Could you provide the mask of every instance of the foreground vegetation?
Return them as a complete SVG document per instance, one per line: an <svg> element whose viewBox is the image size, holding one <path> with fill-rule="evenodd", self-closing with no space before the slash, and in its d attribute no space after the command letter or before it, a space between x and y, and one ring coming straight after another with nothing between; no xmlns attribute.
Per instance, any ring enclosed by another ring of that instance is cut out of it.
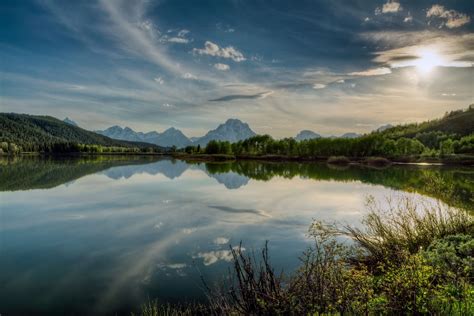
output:
<svg viewBox="0 0 474 316"><path fill-rule="evenodd" d="M267 245L258 258L244 253L243 248L230 248L234 257L231 279L226 286L218 291L208 288L209 304L184 306L161 305L155 301L149 302L142 307L141 315L193 315L197 314L234 315L342 315L346 314L361 315L472 315L474 311L474 217L467 212L406 198L387 201L384 207L369 197L368 204L369 212L363 223L363 228L315 222L310 226L309 233L314 242L302 256L300 269L290 275L276 273L271 264Z"/></svg>

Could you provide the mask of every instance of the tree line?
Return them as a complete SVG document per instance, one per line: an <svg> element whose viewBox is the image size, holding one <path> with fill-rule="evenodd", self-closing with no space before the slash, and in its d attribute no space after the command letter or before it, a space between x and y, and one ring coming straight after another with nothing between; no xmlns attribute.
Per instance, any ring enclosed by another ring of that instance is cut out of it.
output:
<svg viewBox="0 0 474 316"><path fill-rule="evenodd" d="M154 153L162 151L155 147L131 147L111 146L107 146L92 144L84 144L72 142L46 143L41 143L37 144L28 142L19 144L11 142L4 142L0 142L0 154L5 154L14 155L26 152L55 153L138 153Z"/></svg>
<svg viewBox="0 0 474 316"><path fill-rule="evenodd" d="M447 134L437 131L418 133L414 138L405 137L393 138L389 134L373 133L352 139L338 138L321 138L298 141L292 138L277 140L268 135L258 135L245 140L234 143L212 140L202 149L195 146L188 146L183 150L188 153L220 154L241 156L248 155L274 155L308 157L319 157L340 156L357 157L380 156L391 158L418 155L432 157L456 154L474 154L474 134L462 137L452 134Z"/></svg>

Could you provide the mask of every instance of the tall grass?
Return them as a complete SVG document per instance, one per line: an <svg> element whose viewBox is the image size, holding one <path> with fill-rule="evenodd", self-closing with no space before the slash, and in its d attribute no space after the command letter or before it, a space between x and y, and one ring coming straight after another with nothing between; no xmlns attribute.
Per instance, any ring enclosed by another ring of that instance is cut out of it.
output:
<svg viewBox="0 0 474 316"><path fill-rule="evenodd" d="M407 196L396 198L387 198L383 204L371 197L367 199L366 205L368 212L363 221L364 227L360 228L348 225L341 228L333 227L332 233L347 236L355 241L361 249L365 250L368 258L378 261L389 261L393 262L400 258L402 253L407 252L413 254L427 248L434 240L457 234L466 234L474 235L474 225L473 216L466 211L448 207L438 202L432 202ZM313 223L312 229L314 234L316 228L321 227L321 223ZM325 225L326 229L331 226Z"/></svg>

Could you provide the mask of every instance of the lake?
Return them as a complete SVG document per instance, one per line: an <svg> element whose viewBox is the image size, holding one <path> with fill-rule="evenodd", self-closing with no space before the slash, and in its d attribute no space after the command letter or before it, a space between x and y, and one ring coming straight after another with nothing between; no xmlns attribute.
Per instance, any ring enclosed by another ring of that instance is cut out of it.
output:
<svg viewBox="0 0 474 316"><path fill-rule="evenodd" d="M85 158L21 158L0 160L0 314L128 314L149 298L157 298L165 302L204 301L202 277L209 285L223 282L231 260L229 245L237 245L241 242L246 251L258 251L268 239L271 260L279 270L290 272L299 265L298 257L310 243L306 231L313 219L358 224L365 212L364 204L369 195L381 201L388 197L410 194L417 198L424 196L431 201L438 199L445 204L473 209L474 172L472 168L429 166L393 166L381 169L357 166L339 167L313 163L271 163L248 161L225 163L195 163L152 157L98 157Z"/></svg>

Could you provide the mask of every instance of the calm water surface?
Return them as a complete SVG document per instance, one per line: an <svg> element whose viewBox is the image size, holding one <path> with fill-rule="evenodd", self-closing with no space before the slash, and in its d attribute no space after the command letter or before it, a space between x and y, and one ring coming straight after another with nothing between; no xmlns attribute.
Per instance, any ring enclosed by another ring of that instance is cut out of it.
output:
<svg viewBox="0 0 474 316"><path fill-rule="evenodd" d="M388 196L399 195L407 191L416 196L424 195L440 199L445 203L469 208L473 206L474 173L472 169L396 166L381 170L361 167L337 168L316 164L242 162L217 164L193 164L165 159L118 157L98 157L74 159L32 159L0 160L0 314L127 314L149 298L175 302L203 300L201 274L210 284L221 282L230 264L229 244L237 245L241 240L246 251L257 250L269 239L271 259L277 268L291 271L297 267L299 254L310 244L305 234L313 219L357 224L363 215L365 198L369 195L381 200Z"/></svg>

